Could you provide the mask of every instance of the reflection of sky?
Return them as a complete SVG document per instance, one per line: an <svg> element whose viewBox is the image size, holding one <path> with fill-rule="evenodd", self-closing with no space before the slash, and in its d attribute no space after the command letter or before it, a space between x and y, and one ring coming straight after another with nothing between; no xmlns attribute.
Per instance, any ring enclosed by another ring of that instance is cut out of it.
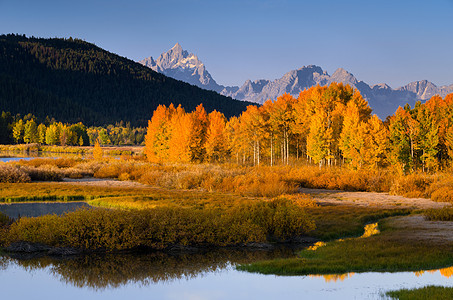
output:
<svg viewBox="0 0 453 300"><path fill-rule="evenodd" d="M11 264L4 270L0 270L0 288L3 299L75 299L79 300L96 299L192 299L196 300L207 299L351 299L381 299L382 292L403 288L413 288L431 285L453 286L452 278L445 277L439 271L418 273L409 272L395 273L371 273L351 274L342 280L333 280L327 281L323 276L299 276L289 277L252 274L244 272L239 272L231 269L213 273L208 273L189 280L185 279L142 286L138 284L129 284L116 289L96 291L86 288L81 289L64 283L50 273L49 269L41 269L28 272L24 268Z"/></svg>

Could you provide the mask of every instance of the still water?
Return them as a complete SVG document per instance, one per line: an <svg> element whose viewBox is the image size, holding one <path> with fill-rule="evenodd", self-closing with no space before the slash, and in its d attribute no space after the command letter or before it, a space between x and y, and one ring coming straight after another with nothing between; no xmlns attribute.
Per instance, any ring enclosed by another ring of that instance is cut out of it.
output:
<svg viewBox="0 0 453 300"><path fill-rule="evenodd" d="M453 286L453 267L438 270L414 272L384 273L351 273L339 275L309 276L280 276L253 274L235 270L235 265L276 258L294 257L296 249L281 248L273 251L258 251L226 249L201 253L173 253L96 254L62 258L40 257L28 255L0 256L0 288L2 299L107 299L111 300L120 299L256 299L264 300L269 299L384 299L383 295L386 291L404 288L415 288L431 285ZM13 217L19 212L23 217L30 212L35 215L65 212L87 204L82 202L69 202L67 203L20 203L8 205L0 205L0 209ZM12 211L4 211L7 206Z"/></svg>
<svg viewBox="0 0 453 300"><path fill-rule="evenodd" d="M0 212L12 218L16 219L20 217L36 217L44 215L51 214L61 215L68 212L74 211L80 208L87 208L92 207L84 202L66 202L62 203L58 202L35 202L33 203L16 203L6 204L0 203Z"/></svg>
<svg viewBox="0 0 453 300"><path fill-rule="evenodd" d="M36 157L0 157L0 162L7 162L14 161L25 160L29 160L34 158Z"/></svg>
<svg viewBox="0 0 453 300"><path fill-rule="evenodd" d="M287 256L288 252L272 253L257 251L253 252L228 251L224 250L210 253L169 255L165 254L106 255L60 259L42 258L18 258L0 257L0 289L4 299L170 299L351 299L382 299L385 291L403 288L412 288L433 285L453 286L453 268L421 272L379 273L370 273L318 276L296 276L290 277L253 274L236 271L233 265L280 256Z"/></svg>

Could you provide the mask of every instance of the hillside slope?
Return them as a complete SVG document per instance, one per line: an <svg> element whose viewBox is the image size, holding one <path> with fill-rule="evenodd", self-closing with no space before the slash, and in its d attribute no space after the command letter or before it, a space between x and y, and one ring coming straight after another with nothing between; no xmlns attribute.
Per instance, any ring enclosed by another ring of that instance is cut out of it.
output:
<svg viewBox="0 0 453 300"><path fill-rule="evenodd" d="M131 60L111 53L85 41L74 39L51 39L31 38L15 35L0 35L0 110L9 111L14 114L32 113L41 118L48 116L67 122L83 121L86 125L98 125L117 122L121 120L143 126L159 104L180 104L189 112L202 102L208 112L215 109L224 113L227 117L240 114L250 104L235 100L162 75Z"/></svg>

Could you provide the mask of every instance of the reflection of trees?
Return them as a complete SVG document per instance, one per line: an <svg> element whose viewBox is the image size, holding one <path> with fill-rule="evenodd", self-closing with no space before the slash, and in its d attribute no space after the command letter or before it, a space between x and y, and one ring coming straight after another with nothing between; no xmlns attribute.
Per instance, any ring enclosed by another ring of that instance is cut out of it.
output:
<svg viewBox="0 0 453 300"><path fill-rule="evenodd" d="M449 278L453 276L453 266L450 267L440 269L430 270L428 270L425 272L434 273L438 271L439 271L442 276ZM415 272L415 274L417 277L422 275L425 271L417 271L419 272Z"/></svg>
<svg viewBox="0 0 453 300"><path fill-rule="evenodd" d="M326 283L327 282L331 282L344 281L345 279L350 277L356 273L345 273L343 274L334 274L316 275L309 275L310 278L314 278L323 277Z"/></svg>
<svg viewBox="0 0 453 300"><path fill-rule="evenodd" d="M143 285L185 278L193 278L205 273L218 271L227 268L230 264L249 263L261 260L292 256L294 251L286 249L275 250L271 252L267 251L222 250L203 253L170 255L165 253L129 254L105 254L89 255L67 259L58 259L46 257L27 259L0 258L0 268L14 262L30 271L43 268L49 268L51 273L65 282L81 288L86 287L94 289L116 288L129 283L138 283Z"/></svg>

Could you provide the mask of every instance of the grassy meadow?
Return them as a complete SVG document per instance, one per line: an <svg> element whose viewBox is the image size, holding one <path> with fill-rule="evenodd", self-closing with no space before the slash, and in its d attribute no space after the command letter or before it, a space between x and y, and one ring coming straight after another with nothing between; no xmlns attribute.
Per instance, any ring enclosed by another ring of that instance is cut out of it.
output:
<svg viewBox="0 0 453 300"><path fill-rule="evenodd" d="M453 265L453 243L449 241L438 243L427 240L418 240L408 239L407 236L413 236L410 229L394 228L390 218L379 222L380 234L364 238L359 238L344 240L338 240L326 243L325 245L314 250L308 249L301 251L297 257L285 259L265 261L239 266L239 270L268 274L289 275L328 274L339 274L351 272L368 272L372 271L383 272L414 271L440 268Z"/></svg>
<svg viewBox="0 0 453 300"><path fill-rule="evenodd" d="M113 159L106 156L102 159L60 158L42 158L0 164L0 201L8 203L34 201L85 201L98 209L77 211L61 216L46 216L35 218L22 218L13 222L8 218L0 216L0 243L3 248L17 241L37 242L56 247L73 247L88 251L112 251L136 249L168 249L175 245L203 247L243 246L252 243L276 243L290 241L297 237L304 236L327 242L325 246L314 251L304 250L295 258L267 261L237 267L246 271L287 275L341 273L345 272L415 270L453 265L452 246L448 241L434 246L426 242L410 243L402 237L404 229L392 228L391 217L420 213L411 208L347 205L318 205L312 196L299 193L301 187L336 190L384 192L411 197L425 197L437 201L451 202L450 191L453 187L453 177L447 173L401 175L388 170L353 170L335 167L325 168L305 165L265 166L257 167L229 164L149 163L139 156ZM453 220L451 208L427 210L423 212L427 220ZM335 240L347 237L357 237L363 234L365 225L379 220L381 234L364 239ZM113 185L66 181L107 179L125 183Z"/></svg>

